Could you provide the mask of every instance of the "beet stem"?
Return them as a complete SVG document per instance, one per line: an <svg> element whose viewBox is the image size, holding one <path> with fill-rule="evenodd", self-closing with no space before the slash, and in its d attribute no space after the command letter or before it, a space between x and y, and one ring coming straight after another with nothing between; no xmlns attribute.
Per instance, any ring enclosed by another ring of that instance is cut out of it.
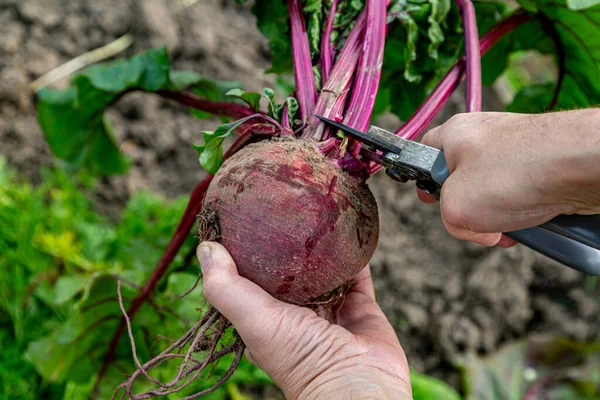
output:
<svg viewBox="0 0 600 400"><path fill-rule="evenodd" d="M176 101L189 107L216 115L234 118L240 118L249 116L257 113L249 107L239 104L231 102L215 102L201 97L193 93L184 91L160 91L156 93L164 98Z"/></svg>
<svg viewBox="0 0 600 400"><path fill-rule="evenodd" d="M466 112L480 112L482 107L482 92L481 69L481 58L479 38L475 12L475 9L471 0L456 0L462 12L465 45L466 67Z"/></svg>
<svg viewBox="0 0 600 400"><path fill-rule="evenodd" d="M325 29L321 41L321 71L322 85L324 86L328 79L333 67L334 55L334 47L331 41L331 37L333 30L333 26L337 9L338 0L332 0Z"/></svg>
<svg viewBox="0 0 600 400"><path fill-rule="evenodd" d="M341 51L338 59L334 66L328 79L324 85L319 96L315 109L315 113L332 119L341 120L343 116L344 108L360 55L362 39L367 17L366 10L363 10L356 22ZM332 129L328 127L318 118L310 116L310 124L303 134L301 138L319 141L324 140L332 136Z"/></svg>
<svg viewBox="0 0 600 400"><path fill-rule="evenodd" d="M352 93L344 120L345 124L356 129L363 130L368 126L378 89L382 66L386 32L386 2L379 0L370 0L367 4L367 17L365 31L362 46L363 51L360 58Z"/></svg>
<svg viewBox="0 0 600 400"><path fill-rule="evenodd" d="M345 116L344 123L349 126L359 130L365 130L369 124L379 85L383 61L387 23L386 2L379 0L370 0L367 4L367 18L363 42L363 50L356 73L355 82ZM361 144L357 141L352 142L352 154L356 156L360 150Z"/></svg>
<svg viewBox="0 0 600 400"><path fill-rule="evenodd" d="M288 0L293 53L295 84L298 97L300 117L304 123L312 116L318 96L312 65L308 36L306 29L302 7L300 0Z"/></svg>

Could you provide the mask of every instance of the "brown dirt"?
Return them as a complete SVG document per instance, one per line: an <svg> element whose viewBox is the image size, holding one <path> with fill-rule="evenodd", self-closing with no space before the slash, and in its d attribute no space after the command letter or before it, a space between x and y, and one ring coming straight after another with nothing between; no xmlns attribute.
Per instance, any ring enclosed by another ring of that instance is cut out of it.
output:
<svg viewBox="0 0 600 400"><path fill-rule="evenodd" d="M600 338L600 300L585 291L586 279L580 274L521 247L509 250L487 249L452 239L443 229L437 207L420 203L411 184L396 184L380 173L369 181L380 207L381 230L379 245L372 262L378 300L396 328L412 366L443 378L458 386L458 375L449 365L454 356L469 349L490 353L505 341L534 332L549 332L567 334L577 339ZM242 81L248 89L259 90L273 80L261 73L268 64L266 43L257 30L247 5L240 5L231 0L202 0L182 11L175 11L176 1L92 0L0 0L0 153L15 167L35 181L39 181L39 167L52 161L35 118L34 100L27 91L27 84L49 70L80 54L105 44L129 31L135 35L135 44L124 54L128 55L154 45L168 43L176 66L201 72L209 77ZM137 190L147 188L171 197L189 192L204 174L189 143L200 141L200 131L216 126L217 121L198 121L188 116L184 108L151 96L132 95L122 99L110 115L134 165L128 174L104 180L96 197L99 210L115 216L127 198ZM461 97L459 92L438 122L458 111ZM494 93L489 90L487 109L500 109ZM389 116L377 122L384 126L395 127L399 121Z"/></svg>
<svg viewBox="0 0 600 400"><path fill-rule="evenodd" d="M303 140L284 138L280 140L250 144L225 162L216 174L205 196L204 207L216 212L222 236L220 241L230 252L237 265L240 275L247 277L280 300L301 305L335 289L357 274L369 262L376 248L378 216L376 201L362 181L343 174L314 147ZM247 244L250 236L254 243L264 243L264 248ZM256 228L262 225L270 229Z"/></svg>

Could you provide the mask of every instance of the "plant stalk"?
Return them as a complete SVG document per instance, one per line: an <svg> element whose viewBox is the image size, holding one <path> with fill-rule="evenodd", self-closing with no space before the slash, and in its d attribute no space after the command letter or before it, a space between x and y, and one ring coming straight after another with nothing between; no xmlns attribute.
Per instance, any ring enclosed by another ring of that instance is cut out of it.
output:
<svg viewBox="0 0 600 400"><path fill-rule="evenodd" d="M466 67L466 112L480 112L482 107L481 59L479 37L474 6L471 0L456 0L462 13L465 47Z"/></svg>
<svg viewBox="0 0 600 400"><path fill-rule="evenodd" d="M288 0L294 65L294 70L297 98L299 105L300 118L304 122L308 121L312 116L318 96L312 65L308 36L306 29L302 7L300 0Z"/></svg>

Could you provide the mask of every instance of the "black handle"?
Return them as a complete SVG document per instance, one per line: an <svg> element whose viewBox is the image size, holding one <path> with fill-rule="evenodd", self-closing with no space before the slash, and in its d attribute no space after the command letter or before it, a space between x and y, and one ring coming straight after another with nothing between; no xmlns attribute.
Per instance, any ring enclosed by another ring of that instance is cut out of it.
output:
<svg viewBox="0 0 600 400"><path fill-rule="evenodd" d="M600 250L600 215L561 215L539 226L545 229L585 244L598 250Z"/></svg>
<svg viewBox="0 0 600 400"><path fill-rule="evenodd" d="M536 251L576 270L592 275L600 275L600 250L562 235L546 229L540 226L506 233L507 236Z"/></svg>
<svg viewBox="0 0 600 400"><path fill-rule="evenodd" d="M593 275L600 275L600 215L561 215L537 227L530 228L506 233L506 235L528 247L541 253L565 265L585 273ZM450 175L445 158L444 152L441 150L433 165L431 173L432 179L441 186Z"/></svg>

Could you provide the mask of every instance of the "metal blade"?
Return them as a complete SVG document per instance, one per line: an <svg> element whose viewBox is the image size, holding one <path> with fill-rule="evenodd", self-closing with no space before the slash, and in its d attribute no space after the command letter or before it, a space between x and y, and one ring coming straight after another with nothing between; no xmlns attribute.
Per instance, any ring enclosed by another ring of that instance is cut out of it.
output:
<svg viewBox="0 0 600 400"><path fill-rule="evenodd" d="M316 117L328 123L357 138L361 142L367 145L374 147L379 150L399 153L405 145L406 140L397 136L390 132L374 126L370 126L368 133L365 133L341 123L319 115L314 114Z"/></svg>

